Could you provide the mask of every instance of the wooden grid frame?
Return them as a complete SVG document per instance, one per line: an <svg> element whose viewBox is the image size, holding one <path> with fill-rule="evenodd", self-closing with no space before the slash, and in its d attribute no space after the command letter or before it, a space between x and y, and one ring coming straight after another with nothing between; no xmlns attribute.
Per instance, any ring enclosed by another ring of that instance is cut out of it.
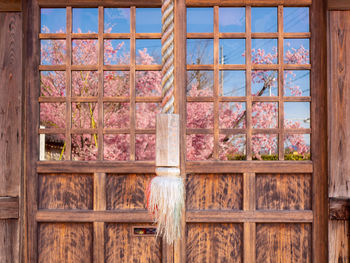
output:
<svg viewBox="0 0 350 263"><path fill-rule="evenodd" d="M210 70L214 72L213 93L213 97L187 97L186 102L213 102L213 109L214 121L213 128L206 128L196 129L186 128L186 135L197 134L212 134L214 138L213 159L218 161L219 149L219 134L228 135L245 134L246 138L246 160L251 162L253 153L251 148L252 136L255 134L273 134L277 136L278 157L280 161L284 161L284 145L285 135L292 134L311 134L311 128L304 128L296 129L284 128L284 102L311 102L311 96L290 97L284 96L284 70L311 70L311 64L288 64L284 63L284 53L283 51L284 39L311 39L311 32L299 33L285 33L283 30L283 9L284 5L275 5L277 8L277 33L251 33L251 9L252 5L242 5L245 9L245 33L223 33L219 32L219 9L223 5L205 5L198 7L213 7L213 23L214 27L212 33L187 33L187 39L213 39L214 60L213 64L209 65L191 64L186 66L186 70ZM246 106L246 128L236 129L223 129L219 128L219 102L245 102ZM245 70L246 76L246 97L219 96L219 74L221 70ZM251 76L252 70L276 70L278 74L278 96L260 97L256 96L252 96L251 87ZM278 115L277 128L253 128L251 123L252 113L252 102L274 102L278 103ZM245 49L246 63L238 65L232 64L230 65L220 64L219 59L219 39L244 39L246 44ZM277 64L256 64L252 63L252 58L251 45L252 39L276 39L278 44L278 60ZM193 7L191 5L186 7Z"/></svg>
<svg viewBox="0 0 350 263"><path fill-rule="evenodd" d="M66 103L66 128L47 128L38 130L38 134L65 134L66 145L65 154L65 160L69 161L72 160L71 151L72 146L71 143L72 134L96 134L98 137L98 149L97 160L101 161L104 159L103 152L103 138L105 134L130 134L130 161L136 161L135 139L137 134L155 134L155 128L141 129L136 127L136 103L161 103L161 96L136 97L135 88L136 71L161 71L161 65L140 65L136 64L136 39L161 39L161 33L136 33L136 6L130 6L130 33L104 33L104 6L98 6L98 33L72 33L72 6L66 6L66 33L39 33L39 40L65 40L66 46L66 58L65 65L39 65L39 71L61 71L66 72L66 97L38 97L38 103ZM130 40L130 65L104 65L104 40L110 40L112 39L126 39ZM104 128L104 108L103 106L105 102L114 103L130 103L130 109L129 113L130 127L126 129ZM98 74L98 94L96 97L92 96L83 96L85 97L72 96L72 71L96 71ZM103 96L104 82L104 71L128 71L130 80L129 96L107 97ZM97 40L97 51L98 57L96 65L76 65L72 64L72 41L78 39L93 39ZM98 123L97 128L72 128L72 103L96 103L98 110Z"/></svg>

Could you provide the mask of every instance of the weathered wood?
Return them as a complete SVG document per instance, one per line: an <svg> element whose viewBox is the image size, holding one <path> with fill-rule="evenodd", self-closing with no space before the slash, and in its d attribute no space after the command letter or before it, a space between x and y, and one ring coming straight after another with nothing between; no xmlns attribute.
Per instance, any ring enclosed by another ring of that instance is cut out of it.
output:
<svg viewBox="0 0 350 263"><path fill-rule="evenodd" d="M349 243L349 221L341 220L329 220L329 228L328 232L329 238L329 248L328 246L329 254L329 258L328 263L349 263L350 256Z"/></svg>
<svg viewBox="0 0 350 263"><path fill-rule="evenodd" d="M22 17L20 13L0 13L0 69L0 79L1 83L0 90L0 196L19 196L22 167L21 163L22 159L22 68ZM15 3L15 1L10 1L10 3ZM4 4L5 0L0 2Z"/></svg>
<svg viewBox="0 0 350 263"><path fill-rule="evenodd" d="M22 11L22 0L1 0L0 3L0 12L18 12Z"/></svg>
<svg viewBox="0 0 350 263"><path fill-rule="evenodd" d="M330 100L329 101L329 158L330 156L329 169L330 173L329 180L329 197L350 198L350 162L347 161L350 154L350 76L348 73L350 69L350 11L331 11L330 16L330 84L328 92Z"/></svg>
<svg viewBox="0 0 350 263"><path fill-rule="evenodd" d="M259 0L186 0L186 5L191 6L199 7L203 6L204 7L213 5L228 6L243 6L247 5L256 6L274 6L278 5L291 6L307 6L311 5L312 1L313 0Z"/></svg>
<svg viewBox="0 0 350 263"><path fill-rule="evenodd" d="M0 237L1 235L0 242L0 262L9 263L18 263L22 261L20 261L19 252L20 247L19 242L19 234L20 230L18 222L18 220L10 219L6 219L4 220L0 220Z"/></svg>
<svg viewBox="0 0 350 263"><path fill-rule="evenodd" d="M0 219L17 219L19 216L19 198L17 197L0 197ZM1 235L1 231L0 233Z"/></svg>
<svg viewBox="0 0 350 263"><path fill-rule="evenodd" d="M104 263L105 261L104 248L105 250L105 228L104 230L105 223L103 222L94 222L93 225L93 262L100 263Z"/></svg>
<svg viewBox="0 0 350 263"><path fill-rule="evenodd" d="M65 7L69 5L76 7L97 7L102 5L106 7L128 7L132 6L143 7L160 7L161 5L161 0L151 0L147 1L141 0L120 0L117 2L114 0L60 0L39 0L38 2L40 6L45 7Z"/></svg>
<svg viewBox="0 0 350 263"><path fill-rule="evenodd" d="M350 220L350 200L348 199L340 199L330 198L329 203L329 219L332 220Z"/></svg>
<svg viewBox="0 0 350 263"><path fill-rule="evenodd" d="M350 10L350 2L347 0L327 0L327 4L328 10Z"/></svg>
<svg viewBox="0 0 350 263"><path fill-rule="evenodd" d="M256 261L256 225L255 223L251 223L245 222L244 225L243 242L244 240L243 247L243 262L246 263L255 263Z"/></svg>

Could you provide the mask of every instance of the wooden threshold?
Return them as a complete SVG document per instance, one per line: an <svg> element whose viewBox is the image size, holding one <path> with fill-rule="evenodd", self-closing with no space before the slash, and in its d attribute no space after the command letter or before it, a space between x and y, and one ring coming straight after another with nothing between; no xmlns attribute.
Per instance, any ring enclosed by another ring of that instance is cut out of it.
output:
<svg viewBox="0 0 350 263"><path fill-rule="evenodd" d="M0 219L15 219L19 218L19 198L17 197L0 197Z"/></svg>

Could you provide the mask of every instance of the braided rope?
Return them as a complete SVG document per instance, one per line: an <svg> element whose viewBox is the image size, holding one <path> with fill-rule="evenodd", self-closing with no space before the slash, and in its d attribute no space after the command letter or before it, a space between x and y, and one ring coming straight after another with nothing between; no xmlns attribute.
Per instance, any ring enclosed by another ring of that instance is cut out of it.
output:
<svg viewBox="0 0 350 263"><path fill-rule="evenodd" d="M173 0L164 0L162 6L162 62L162 113L170 114L174 113L174 5Z"/></svg>

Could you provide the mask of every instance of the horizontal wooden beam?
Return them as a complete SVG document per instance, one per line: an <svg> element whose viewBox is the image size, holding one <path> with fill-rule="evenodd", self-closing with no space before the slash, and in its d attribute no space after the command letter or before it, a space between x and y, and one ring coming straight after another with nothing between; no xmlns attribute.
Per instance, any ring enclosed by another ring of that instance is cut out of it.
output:
<svg viewBox="0 0 350 263"><path fill-rule="evenodd" d="M289 222L313 222L313 211L233 211L186 211L186 222L194 223L198 222L218 222L222 223L235 222L264 222L268 223Z"/></svg>
<svg viewBox="0 0 350 263"><path fill-rule="evenodd" d="M350 220L350 199L346 199L330 198L329 201L329 219L332 220Z"/></svg>
<svg viewBox="0 0 350 263"><path fill-rule="evenodd" d="M18 197L0 197L0 219L17 219L19 216L19 201Z"/></svg>
<svg viewBox="0 0 350 263"><path fill-rule="evenodd" d="M20 0L0 0L0 12L20 12L22 9L22 1Z"/></svg>
<svg viewBox="0 0 350 263"><path fill-rule="evenodd" d="M312 0L263 0L265 1L259 0L186 0L186 5L189 6L210 6L214 5L227 6L243 6L247 5L256 6L275 6L279 5L292 6L310 6L312 2Z"/></svg>
<svg viewBox="0 0 350 263"><path fill-rule="evenodd" d="M161 0L146 0L148 1L140 0L117 0L119 1L113 0L39 0L37 1L40 7L63 7L67 6L78 7L96 7L100 6L109 7L128 7L132 6L143 7L160 7L161 5Z"/></svg>
<svg viewBox="0 0 350 263"><path fill-rule="evenodd" d="M328 10L350 10L350 1L348 0L328 0Z"/></svg>

